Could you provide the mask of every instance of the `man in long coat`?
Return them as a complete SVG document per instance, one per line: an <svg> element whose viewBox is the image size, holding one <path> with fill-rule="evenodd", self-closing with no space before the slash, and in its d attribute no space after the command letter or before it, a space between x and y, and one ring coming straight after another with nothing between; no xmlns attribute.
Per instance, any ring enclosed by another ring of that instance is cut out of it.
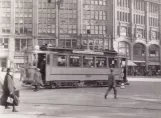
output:
<svg viewBox="0 0 161 118"><path fill-rule="evenodd" d="M40 71L40 69L38 68L35 69L34 80L34 84L35 88L34 91L38 91L41 85L42 86L43 86L42 77Z"/></svg>
<svg viewBox="0 0 161 118"><path fill-rule="evenodd" d="M114 91L114 98L117 99L117 95L116 84L115 77L113 73L113 69L110 69L111 72L109 76L108 77L108 81L109 87L106 92L104 98L105 96L105 100L107 96L111 90L112 88Z"/></svg>
<svg viewBox="0 0 161 118"><path fill-rule="evenodd" d="M16 89L14 85L13 76L12 76L10 68L7 68L7 72L5 76L3 87L3 95L5 99L5 109L8 109L9 108L8 105L7 101L8 97L12 97L13 99L13 105L12 103L13 109L12 110L13 112L17 112L17 110L15 108L15 96L16 98L15 93L15 89Z"/></svg>

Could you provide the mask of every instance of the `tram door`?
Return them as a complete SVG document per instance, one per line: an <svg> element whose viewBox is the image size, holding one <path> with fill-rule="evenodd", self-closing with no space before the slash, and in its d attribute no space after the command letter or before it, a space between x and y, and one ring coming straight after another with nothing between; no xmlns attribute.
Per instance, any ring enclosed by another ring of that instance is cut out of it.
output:
<svg viewBox="0 0 161 118"><path fill-rule="evenodd" d="M41 72L43 83L45 81L46 75L46 54L42 53L39 53L38 55L38 59L37 68L41 69L40 70L40 74Z"/></svg>

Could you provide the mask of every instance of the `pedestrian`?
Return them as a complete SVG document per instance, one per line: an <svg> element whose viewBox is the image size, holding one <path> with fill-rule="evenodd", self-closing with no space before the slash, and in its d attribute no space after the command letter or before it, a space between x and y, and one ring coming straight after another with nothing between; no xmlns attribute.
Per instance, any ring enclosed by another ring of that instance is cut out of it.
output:
<svg viewBox="0 0 161 118"><path fill-rule="evenodd" d="M10 96L13 100L13 103L11 104L10 105L13 107L12 112L18 112L15 107L17 104L18 106L18 98L15 94L15 92L16 88L15 88L13 79L13 75L10 68L7 68L7 72L5 76L3 87L3 92L4 100L5 104L4 102L5 109L9 109L9 104L7 101L7 100Z"/></svg>
<svg viewBox="0 0 161 118"><path fill-rule="evenodd" d="M25 75L25 70L26 69L22 68L20 70L20 82L23 78L24 80L24 78L26 74Z"/></svg>
<svg viewBox="0 0 161 118"><path fill-rule="evenodd" d="M35 88L34 91L38 91L41 85L42 86L43 86L42 77L40 71L40 69L38 68L35 69L34 80L34 84Z"/></svg>
<svg viewBox="0 0 161 118"><path fill-rule="evenodd" d="M113 69L110 69L110 73L111 72L108 77L108 84L109 86L106 92L104 97L105 97L106 100L107 96L111 90L112 88L114 91L114 99L117 99L117 95L116 84L115 77L113 73Z"/></svg>

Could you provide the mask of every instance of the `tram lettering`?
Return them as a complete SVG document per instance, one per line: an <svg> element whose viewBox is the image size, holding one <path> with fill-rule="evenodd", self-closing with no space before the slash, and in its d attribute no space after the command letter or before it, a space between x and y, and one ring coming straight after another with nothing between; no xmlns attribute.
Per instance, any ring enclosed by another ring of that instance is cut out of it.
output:
<svg viewBox="0 0 161 118"><path fill-rule="evenodd" d="M87 74L86 77L91 77L91 75Z"/></svg>

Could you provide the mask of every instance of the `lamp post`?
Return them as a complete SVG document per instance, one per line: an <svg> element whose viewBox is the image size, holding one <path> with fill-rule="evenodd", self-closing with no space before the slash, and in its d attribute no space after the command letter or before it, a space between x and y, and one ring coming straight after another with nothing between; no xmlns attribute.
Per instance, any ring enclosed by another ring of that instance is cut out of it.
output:
<svg viewBox="0 0 161 118"><path fill-rule="evenodd" d="M58 11L57 18L58 16L57 25L58 23L58 28L57 32L58 30L58 35L56 39L56 47L58 47L58 43L60 38L60 26L59 28L60 22L60 13L59 9L60 11L60 6L63 4L64 0L57 0L56 2L56 6L58 7L56 7Z"/></svg>

